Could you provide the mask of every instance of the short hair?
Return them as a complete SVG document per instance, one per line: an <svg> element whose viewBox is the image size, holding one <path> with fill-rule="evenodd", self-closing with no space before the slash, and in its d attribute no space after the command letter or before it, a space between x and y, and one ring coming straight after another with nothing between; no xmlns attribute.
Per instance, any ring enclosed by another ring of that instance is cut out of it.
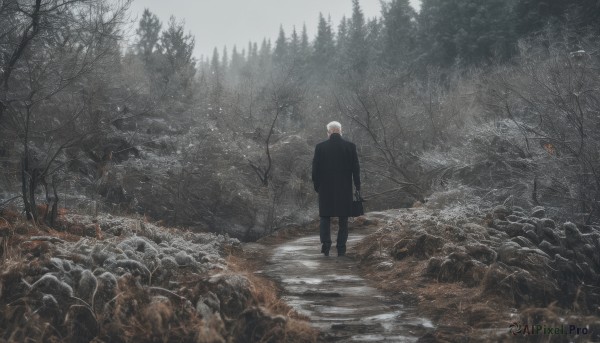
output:
<svg viewBox="0 0 600 343"><path fill-rule="evenodd" d="M329 132L335 129L341 131L342 127L340 123L336 121L332 121L326 125L327 131Z"/></svg>

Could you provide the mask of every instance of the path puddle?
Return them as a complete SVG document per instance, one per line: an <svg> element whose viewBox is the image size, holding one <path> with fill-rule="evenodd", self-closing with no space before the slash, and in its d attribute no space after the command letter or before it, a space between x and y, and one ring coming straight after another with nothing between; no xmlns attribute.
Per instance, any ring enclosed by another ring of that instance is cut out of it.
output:
<svg viewBox="0 0 600 343"><path fill-rule="evenodd" d="M267 275L281 283L284 290L283 299L298 312L311 318L311 324L323 331L325 340L335 342L414 342L434 327L429 320L415 317L410 310L399 304L394 304L375 288L368 285L368 282L359 276L357 262L347 257L338 257L333 246L331 256L327 257L320 253L320 245L318 235L293 240L276 247L268 265L264 271ZM355 243L365 237L361 235L350 235L348 242L349 252Z"/></svg>

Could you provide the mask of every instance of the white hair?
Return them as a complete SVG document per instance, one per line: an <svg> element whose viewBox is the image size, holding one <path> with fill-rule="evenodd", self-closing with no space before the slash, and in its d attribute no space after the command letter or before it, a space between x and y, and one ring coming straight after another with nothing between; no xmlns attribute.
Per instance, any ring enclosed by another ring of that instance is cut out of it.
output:
<svg viewBox="0 0 600 343"><path fill-rule="evenodd" d="M340 123L336 121L329 122L326 126L328 132L337 131L341 132L342 127Z"/></svg>

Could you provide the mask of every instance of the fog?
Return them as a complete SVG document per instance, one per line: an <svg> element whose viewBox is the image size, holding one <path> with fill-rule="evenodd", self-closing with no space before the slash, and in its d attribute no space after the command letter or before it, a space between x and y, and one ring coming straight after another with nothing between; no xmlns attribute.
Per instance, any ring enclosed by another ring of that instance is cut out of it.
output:
<svg viewBox="0 0 600 343"><path fill-rule="evenodd" d="M152 0L138 0L131 3L131 16L134 21L140 18L144 8L148 8L160 18L162 22L166 23L172 14L179 20L185 20L185 26L196 38L195 55L198 59L202 55L210 57L215 46L222 50L223 46L227 46L230 52L233 45L246 48L248 41L259 42L266 38L275 41L281 24L287 33L291 32L295 25L299 32L305 22L310 38L316 34L318 16L320 12L326 16L330 15L335 28L342 17L351 15L352 7L352 0L305 0L301 1L279 0L202 0L198 1L190 0L174 0L170 1ZM364 13L367 18L379 16L381 7L379 0L361 0L360 4ZM417 9L420 5L420 0L410 0L411 4Z"/></svg>

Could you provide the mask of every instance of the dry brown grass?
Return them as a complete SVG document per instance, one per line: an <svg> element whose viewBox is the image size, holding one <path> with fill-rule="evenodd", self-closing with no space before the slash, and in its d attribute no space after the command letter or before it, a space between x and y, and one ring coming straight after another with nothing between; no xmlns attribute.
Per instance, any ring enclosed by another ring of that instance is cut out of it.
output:
<svg viewBox="0 0 600 343"><path fill-rule="evenodd" d="M249 256L243 254L241 255L230 255L227 259L228 265L234 273L243 275L251 282L251 292L258 304L272 314L277 316L281 316L285 321L285 325L283 329L283 342L317 342L318 331L309 325L307 317L299 314L283 301L279 296L280 290L274 281L267 279L256 274L257 268L262 263L259 258L249 258Z"/></svg>
<svg viewBox="0 0 600 343"><path fill-rule="evenodd" d="M251 270L253 264L233 255L242 252L234 247L227 249L232 255L228 260L230 269L226 273L241 274L250 280L252 295L239 317L225 318L218 314L205 319L194 309L198 300L210 290L218 292L208 281L209 275L199 275L192 273L175 273L173 281L179 282L180 288L173 290L144 286L142 280L127 274L119 278L116 293L108 294L107 302L87 303L74 298L60 304L61 309L45 315L38 297L28 293L22 282L33 283L46 273L50 257L57 256L57 250L51 242L30 238L37 236L71 242L80 240L83 226L73 223L64 232L28 222L15 213L3 212L0 216L1 257L0 262L0 342L46 341L51 342L73 341L116 342L288 342L316 342L317 332L278 297L276 284L254 274ZM102 239L100 229L95 225L96 239ZM173 233L181 233L180 229L164 229ZM99 300L97 293L93 300Z"/></svg>
<svg viewBox="0 0 600 343"><path fill-rule="evenodd" d="M381 230L369 236L357 245L355 252L356 256L361 262L361 273L365 279L372 280L374 286L390 294L400 302L414 307L418 315L428 318L434 322L438 328L433 336L439 341L454 341L460 337L469 337L478 341L482 341L478 329L508 328L505 324L509 319L510 309L506 300L484 292L484 287L480 285L473 287L462 282L439 282L427 275L428 259L414 256L408 256L400 260L393 259L387 254L397 242L411 237L412 233L404 225L397 224L393 230ZM392 262L391 267L383 268L378 267L382 261Z"/></svg>

